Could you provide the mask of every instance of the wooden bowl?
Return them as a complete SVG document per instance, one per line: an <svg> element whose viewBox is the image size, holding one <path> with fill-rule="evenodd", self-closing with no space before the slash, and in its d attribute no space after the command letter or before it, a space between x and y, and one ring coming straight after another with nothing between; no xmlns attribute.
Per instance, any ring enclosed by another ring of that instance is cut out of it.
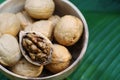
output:
<svg viewBox="0 0 120 80"><path fill-rule="evenodd" d="M53 74L48 71L44 70L41 76L36 78L33 78L21 76L14 73L10 71L6 68L1 65L0 66L0 70L1 72L12 80L61 80L68 76L75 70L78 65L79 61L80 62L84 55L88 44L88 38L89 34L88 31L88 27L86 21L84 17L80 11L80 10L75 7L75 5L74 5L68 0L54 0L56 8L55 13L61 16L66 15L66 14L73 15L81 19L84 25L84 31L82 35L80 40L73 46L72 47L68 47L68 48L71 53L73 58L69 67L61 72L57 73L58 74ZM5 12L9 12L16 13L22 10L23 10L24 6L25 0L6 0L5 2L0 5L0 13Z"/></svg>

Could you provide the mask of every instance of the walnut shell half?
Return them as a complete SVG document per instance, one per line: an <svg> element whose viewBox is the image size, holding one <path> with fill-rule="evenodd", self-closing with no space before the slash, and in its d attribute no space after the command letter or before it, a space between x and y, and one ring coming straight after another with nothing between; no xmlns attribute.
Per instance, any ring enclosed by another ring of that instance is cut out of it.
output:
<svg viewBox="0 0 120 80"><path fill-rule="evenodd" d="M21 31L20 33L19 40L20 48L24 57L31 63L35 65L41 66L39 65L45 65L49 63L50 62L51 62L52 45L51 41L42 34L38 32L27 32Z"/></svg>

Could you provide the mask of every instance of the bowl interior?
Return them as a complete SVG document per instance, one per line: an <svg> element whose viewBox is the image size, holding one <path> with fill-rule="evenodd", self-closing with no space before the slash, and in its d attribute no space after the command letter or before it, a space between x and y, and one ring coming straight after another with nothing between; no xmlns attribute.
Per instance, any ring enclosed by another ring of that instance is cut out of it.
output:
<svg viewBox="0 0 120 80"><path fill-rule="evenodd" d="M80 15L73 7L74 6L69 5L67 0L66 1L64 0L54 0L56 8L55 11L54 15L55 14L57 14L61 16L68 15L73 15L79 18L83 21L84 27L84 31L79 41L74 45L70 47L67 47L70 52L72 55L72 60L70 66L73 65L73 64L77 59L77 62L80 62L79 61L82 57L84 53L83 51L82 55L81 57L81 52L85 47L86 49L85 44L87 44L86 35L88 36L86 29L87 25L86 27L86 23L84 23L84 20ZM0 13L5 12L9 12L16 13L24 9L24 6L25 0L10 0L12 1L8 1L7 3L1 5L0 8ZM46 70L44 70L41 76L43 77L48 76L54 75L53 74ZM78 64L77 63L75 64L74 65Z"/></svg>

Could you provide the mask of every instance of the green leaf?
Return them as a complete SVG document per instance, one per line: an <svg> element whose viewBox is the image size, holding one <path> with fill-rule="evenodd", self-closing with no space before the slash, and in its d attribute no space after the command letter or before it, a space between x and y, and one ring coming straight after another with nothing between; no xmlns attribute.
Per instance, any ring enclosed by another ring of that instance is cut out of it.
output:
<svg viewBox="0 0 120 80"><path fill-rule="evenodd" d="M79 63L79 67L77 69L73 74L69 76L71 79L72 80L119 80L120 78L120 68L119 70L120 64L119 65L120 59L120 57L119 59L120 53L120 33L119 35L120 27L120 23L119 25L120 19L120 13L119 15L120 9L120 1L118 0L97 0L86 0L88 1L80 0L71 0L81 11L85 17L87 21L89 28L90 35L89 38L89 43L88 48L86 54L83 59L81 63Z"/></svg>
<svg viewBox="0 0 120 80"><path fill-rule="evenodd" d="M0 4L1 3L6 0L0 0Z"/></svg>

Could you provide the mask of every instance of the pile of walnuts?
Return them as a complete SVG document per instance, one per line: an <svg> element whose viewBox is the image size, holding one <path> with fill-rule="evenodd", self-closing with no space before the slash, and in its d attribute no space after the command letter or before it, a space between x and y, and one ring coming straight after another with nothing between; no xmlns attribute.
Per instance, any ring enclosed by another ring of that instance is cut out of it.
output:
<svg viewBox="0 0 120 80"><path fill-rule="evenodd" d="M53 0L26 0L24 8L24 10L15 14L16 13L7 13L9 12L0 13L0 64L6 67L10 67L9 69L13 72L20 75L30 77L39 77L45 67L48 70L53 73L57 73L62 71L67 68L70 64L72 57L71 53L69 51L66 47L67 46L73 46L80 38L83 32L83 24L81 20L75 16L69 15L60 16L56 14L54 14L55 10L55 4Z"/></svg>

